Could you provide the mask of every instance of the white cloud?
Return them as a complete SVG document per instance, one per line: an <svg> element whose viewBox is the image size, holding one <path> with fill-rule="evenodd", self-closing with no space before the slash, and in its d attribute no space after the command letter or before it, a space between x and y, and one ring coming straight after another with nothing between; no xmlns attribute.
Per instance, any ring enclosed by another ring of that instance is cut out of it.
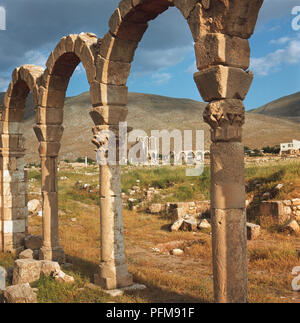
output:
<svg viewBox="0 0 300 323"><path fill-rule="evenodd" d="M291 39L287 41L286 47L278 49L275 51L266 55L265 57L257 58L251 58L251 70L258 75L262 76L266 76L270 74L276 72L280 70L282 65L286 64L291 65L298 64L300 61L300 41L299 37L294 39Z"/></svg>
<svg viewBox="0 0 300 323"><path fill-rule="evenodd" d="M283 45L287 43L292 40L290 37L282 37L278 39L274 39L270 41L270 44L275 45Z"/></svg>
<svg viewBox="0 0 300 323"><path fill-rule="evenodd" d="M152 79L153 79L155 83L159 85L167 83L171 78L172 77L170 73L166 73L160 72L162 73L157 72L152 75Z"/></svg>
<svg viewBox="0 0 300 323"><path fill-rule="evenodd" d="M31 64L45 67L46 62L48 58L41 52L37 50L31 50L27 52L26 52L24 56L24 64Z"/></svg>
<svg viewBox="0 0 300 323"><path fill-rule="evenodd" d="M136 57L133 63L133 75L136 77L142 77L158 71L162 69L168 68L176 65L182 62L187 54L194 50L193 45L192 43L187 46L164 49L149 50L139 49L136 55Z"/></svg>

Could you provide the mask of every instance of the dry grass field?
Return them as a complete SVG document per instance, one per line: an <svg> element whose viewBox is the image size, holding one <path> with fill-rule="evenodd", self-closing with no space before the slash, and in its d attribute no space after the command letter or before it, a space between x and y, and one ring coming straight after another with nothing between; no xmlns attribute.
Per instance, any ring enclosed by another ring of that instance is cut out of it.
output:
<svg viewBox="0 0 300 323"><path fill-rule="evenodd" d="M175 302L189 303L213 302L213 289L211 247L211 235L210 231L192 232L169 232L170 219L162 215L151 215L144 211L139 212L131 211L124 207L125 240L129 271L133 274L135 281L147 285L146 291L128 292L122 297L112 298L99 289L95 290L88 287L99 262L100 230L98 200L96 192L88 192L77 188L79 181L90 184L91 188L97 187L98 181L97 168L92 166L87 169L83 168L75 170L70 168L61 168L59 174L59 207L60 241L67 255L67 261L73 264L72 268L65 271L75 277L75 282L72 286L55 282L52 278L42 278L32 285L39 288L38 297L40 302ZM284 302L300 303L300 294L291 290L291 281L295 277L291 274L293 267L300 265L300 237L277 233L265 228L258 240L248 242L249 274L249 302ZM123 176L123 190L127 191L139 178L141 186L153 186L160 189L164 200L192 200L200 197L209 198L209 171L207 167L202 177L187 179L184 175L184 169L163 168L159 169L131 168L126 167L122 170ZM300 169L300 162L289 162L272 165L246 167L247 187L248 194L258 194L277 183L290 183L280 197L299 195ZM29 171L30 194L29 199L41 197L38 195L40 175L38 170ZM35 234L41 233L41 217L34 216L29 218L29 232ZM13 264L12 255L0 255L0 265L7 267ZM171 256L169 250L178 247L184 250L184 256ZM253 181L262 183L258 188L252 185Z"/></svg>

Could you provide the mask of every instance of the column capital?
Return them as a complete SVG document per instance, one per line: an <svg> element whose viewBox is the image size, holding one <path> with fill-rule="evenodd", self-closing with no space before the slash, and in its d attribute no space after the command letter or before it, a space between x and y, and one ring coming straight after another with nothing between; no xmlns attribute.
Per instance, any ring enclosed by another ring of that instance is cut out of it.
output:
<svg viewBox="0 0 300 323"><path fill-rule="evenodd" d="M244 105L242 100L232 99L227 99L225 100L214 101L208 104L204 111L203 116L204 121L211 126L211 140L214 142L231 142L229 141L242 142L242 127L245 122L245 110Z"/></svg>

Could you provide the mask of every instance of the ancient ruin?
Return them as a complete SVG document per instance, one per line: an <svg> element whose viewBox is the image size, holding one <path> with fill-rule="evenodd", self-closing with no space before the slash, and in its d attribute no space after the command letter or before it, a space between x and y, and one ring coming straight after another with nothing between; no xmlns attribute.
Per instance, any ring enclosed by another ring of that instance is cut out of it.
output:
<svg viewBox="0 0 300 323"><path fill-rule="evenodd" d="M195 50L198 72L193 76L204 102L208 102L203 118L211 127L211 195L213 238L214 286L215 302L247 302L247 250L244 171L244 152L242 142L242 127L244 123L244 108L243 101L249 89L253 76L249 71L250 49L248 40L253 33L260 8L264 0L152 0L122 0L109 21L109 31L102 39L88 33L63 37L49 57L45 70L38 66L25 65L15 69L5 97L1 113L1 186L0 245L1 251L19 251L23 246L27 223L26 182L24 176L24 147L23 128L25 101L28 93L32 93L36 111L36 123L34 130L40 144L39 148L42 172L43 224L43 245L39 254L40 259L64 262L64 253L59 243L58 224L57 162L63 130L63 113L64 101L69 81L77 65L82 62L90 85L91 109L90 114L95 124L94 135L104 129L112 130L118 138L118 122L127 120L127 89L126 84L135 51L148 26L148 22L172 6L176 6L187 21L195 42ZM101 263L94 282L107 289L132 285L132 276L128 273L124 249L120 167L107 165L100 168ZM94 137L94 142L99 148L100 144Z"/></svg>

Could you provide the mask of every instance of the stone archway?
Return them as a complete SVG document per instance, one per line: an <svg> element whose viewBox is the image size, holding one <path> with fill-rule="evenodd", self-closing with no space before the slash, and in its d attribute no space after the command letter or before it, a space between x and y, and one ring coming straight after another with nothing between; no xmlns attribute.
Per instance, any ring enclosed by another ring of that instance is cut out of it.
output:
<svg viewBox="0 0 300 323"><path fill-rule="evenodd" d="M9 251L17 251L22 248L27 226L27 193L26 180L24 177L24 158L25 150L24 146L25 140L23 136L24 128L24 114L27 95L31 92L35 109L38 104L38 82L44 71L42 67L30 65L24 65L15 69L12 75L12 81L9 86L5 96L1 113L1 119L0 123L1 127L0 160L0 183L1 187L0 204L1 208L0 221L0 249L2 252Z"/></svg>
<svg viewBox="0 0 300 323"><path fill-rule="evenodd" d="M37 109L37 125L33 128L40 143L39 150L41 160L42 178L43 220L43 245L40 252L40 259L53 260L63 263L65 259L64 252L59 243L58 224L58 201L57 178L57 162L63 130L63 110L66 92L70 79L74 71L81 61L85 69L88 81L90 84L95 80L96 74L95 58L98 45L98 38L93 34L83 34L77 35L73 34L62 38L54 50L50 55L46 65L47 67L42 77L39 89L39 103Z"/></svg>
<svg viewBox="0 0 300 323"><path fill-rule="evenodd" d="M34 129L40 144L39 149L42 168L43 226L43 247L39 257L64 262L64 253L59 244L58 225L57 161L62 133L63 109L66 91L70 78L81 60L85 68L90 86L92 107L90 114L95 124L93 131L95 135L93 142L99 147L104 143L97 141L97 135L102 129L114 132L119 146L119 122L125 121L128 113L126 106L128 90L126 84L135 51L148 26L148 22L172 6L176 6L187 21L195 42L195 52L198 72L193 76L202 98L208 103L203 119L211 126L211 203L212 207L214 290L216 302L247 302L247 261L244 162L244 152L242 142L242 127L244 123L244 100L254 76L249 72L250 50L248 39L252 35L263 0L232 0L122 0L109 21L109 31L102 40L91 34L70 35L62 39L48 59L44 73L41 68L24 66L14 72L12 82L6 94L1 121L1 231L1 250L12 250L18 247L25 231L26 215L25 198L21 197L22 175L18 176L24 154L23 141L20 129L27 93L31 91L35 100L37 125ZM127 269L124 247L120 169L120 165L106 165L100 167L101 262L94 281L106 289L132 285L132 278ZM20 219L20 236L12 232L6 236L5 232L6 220L8 226L17 228ZM14 177L17 184L12 186Z"/></svg>
<svg viewBox="0 0 300 323"><path fill-rule="evenodd" d="M264 0L248 0L242 1L232 0L122 0L109 21L109 31L103 38L97 60L97 74L93 89L97 106L96 111L103 122L96 124L96 130L109 129L118 136L117 122L118 111L126 111L127 95L126 83L135 51L148 26L148 21L155 18L171 6L176 6L187 21L195 42L195 52L198 71L193 77L204 101L209 102L204 114L204 120L211 125L211 194L213 237L213 264L215 301L220 302L246 302L248 298L247 250L245 201L244 158L242 139L242 126L244 122L244 108L243 101L250 87L253 76L251 72L247 72L250 61L250 49L248 39L254 31L259 10ZM120 191L120 166L100 166L102 192L100 201L101 215L101 232L105 232L106 239L102 239L101 260L98 277L98 283L107 289L125 285L129 283L124 253L122 215Z"/></svg>

